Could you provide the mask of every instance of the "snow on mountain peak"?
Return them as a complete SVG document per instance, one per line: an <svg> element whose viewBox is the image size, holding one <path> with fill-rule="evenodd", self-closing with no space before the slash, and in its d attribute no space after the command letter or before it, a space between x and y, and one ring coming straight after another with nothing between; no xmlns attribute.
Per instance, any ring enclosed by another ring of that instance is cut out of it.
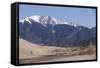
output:
<svg viewBox="0 0 100 68"><path fill-rule="evenodd" d="M40 16L33 16L29 17L29 18L37 22L40 22L40 20L38 20L42 17Z"/></svg>
<svg viewBox="0 0 100 68"><path fill-rule="evenodd" d="M79 25L75 24L72 26L76 27Z"/></svg>
<svg viewBox="0 0 100 68"><path fill-rule="evenodd" d="M20 21L23 25L24 21L28 21L31 25L33 23L28 19L32 19L32 20L41 24L44 26L48 26L46 25L51 24L53 26L57 24L65 24L76 27L79 25L67 22L64 22L56 19L50 16L45 16L33 15L35 16L27 17L26 18L19 21L19 23Z"/></svg>
<svg viewBox="0 0 100 68"><path fill-rule="evenodd" d="M32 24L28 18L25 18L25 20L29 22L31 24Z"/></svg>

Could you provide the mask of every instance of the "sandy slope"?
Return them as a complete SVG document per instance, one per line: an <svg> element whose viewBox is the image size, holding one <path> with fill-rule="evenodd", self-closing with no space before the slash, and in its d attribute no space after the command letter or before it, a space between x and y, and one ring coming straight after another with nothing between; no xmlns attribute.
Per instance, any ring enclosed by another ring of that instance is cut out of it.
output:
<svg viewBox="0 0 100 68"><path fill-rule="evenodd" d="M19 61L21 64L26 63L37 63L46 62L61 61L68 61L83 60L91 60L96 59L96 55L95 46L91 45L85 48L81 48L77 47L69 48L71 47L67 48L56 47L50 46L40 46L40 44L36 45L38 44L31 43L23 39L19 38L19 57L20 61Z"/></svg>
<svg viewBox="0 0 100 68"><path fill-rule="evenodd" d="M61 49L60 47L56 47L44 46L40 46L36 44L31 43L27 41L20 38L19 39L19 56L20 60L22 58L28 58L37 57L45 55L50 55L51 54L53 50L57 49ZM65 48L61 48L63 49Z"/></svg>

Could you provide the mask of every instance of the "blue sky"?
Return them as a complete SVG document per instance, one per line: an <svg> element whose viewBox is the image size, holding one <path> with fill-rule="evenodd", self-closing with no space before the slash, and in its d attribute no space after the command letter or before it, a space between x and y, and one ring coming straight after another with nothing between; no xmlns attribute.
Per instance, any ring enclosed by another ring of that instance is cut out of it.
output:
<svg viewBox="0 0 100 68"><path fill-rule="evenodd" d="M47 16L51 16L59 20L63 21L72 22L76 24L77 24L91 28L91 27L95 27L96 25L96 12L95 14L96 10L97 9L89 8L82 8L68 7L58 7L54 6L56 7L52 6L46 6L32 5L28 5L20 4L19 7L19 20L26 18L24 17L29 17L33 15Z"/></svg>

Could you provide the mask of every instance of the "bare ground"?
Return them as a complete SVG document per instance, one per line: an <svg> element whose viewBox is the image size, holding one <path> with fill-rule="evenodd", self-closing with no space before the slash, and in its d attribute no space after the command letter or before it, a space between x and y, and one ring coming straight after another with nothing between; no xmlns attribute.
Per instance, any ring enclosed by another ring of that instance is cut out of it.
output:
<svg viewBox="0 0 100 68"><path fill-rule="evenodd" d="M63 48L57 47L43 46L39 46L39 45L28 42L22 39L18 39L20 40L19 43L19 62L20 64L31 63L38 63L53 62L67 61L71 61L86 60L92 60L96 59L96 50L95 45L89 45L88 47L84 48L75 47L71 48Z"/></svg>

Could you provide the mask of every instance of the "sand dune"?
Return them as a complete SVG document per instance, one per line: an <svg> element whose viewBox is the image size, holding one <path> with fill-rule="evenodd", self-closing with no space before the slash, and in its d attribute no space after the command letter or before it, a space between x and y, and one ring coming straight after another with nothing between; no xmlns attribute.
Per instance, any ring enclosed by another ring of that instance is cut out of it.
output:
<svg viewBox="0 0 100 68"><path fill-rule="evenodd" d="M29 58L41 56L46 55L51 55L51 52L53 55L52 51L58 49L59 50L60 49L64 49L66 48L54 47L46 46L42 46L35 44L29 42L20 38L19 39L19 56L20 60L22 58Z"/></svg>
<svg viewBox="0 0 100 68"><path fill-rule="evenodd" d="M48 46L41 46L41 44L37 44L31 43L23 39L19 38L19 57L20 61L18 61L22 64L27 63L37 63L46 62L61 61L69 61L84 60L89 60L96 59L96 49L94 45L90 45L87 47L81 48L77 47L73 47L69 48L71 47L67 48L69 47L65 48L58 47Z"/></svg>

